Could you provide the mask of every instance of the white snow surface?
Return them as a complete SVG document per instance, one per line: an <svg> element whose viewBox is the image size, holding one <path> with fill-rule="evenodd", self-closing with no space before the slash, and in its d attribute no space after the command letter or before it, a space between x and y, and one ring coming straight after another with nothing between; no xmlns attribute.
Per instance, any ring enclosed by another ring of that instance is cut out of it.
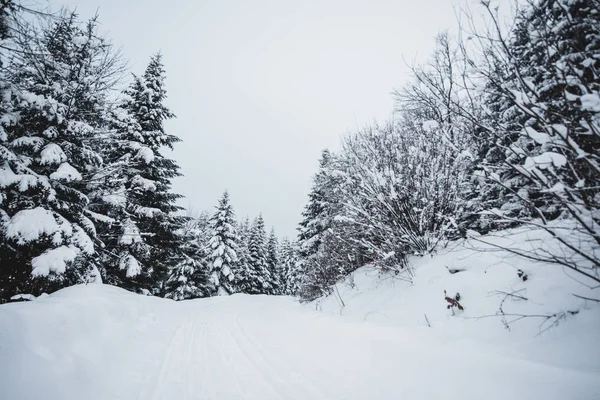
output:
<svg viewBox="0 0 600 400"><path fill-rule="evenodd" d="M429 132L439 128L439 124L437 121L433 120L428 120L423 123L422 128L424 131L428 131Z"/></svg>
<svg viewBox="0 0 600 400"><path fill-rule="evenodd" d="M593 291L566 277L561 268L532 264L504 253L474 250L474 240L453 244L434 257L414 258L415 274L412 284L370 268L359 269L348 282L339 284L337 294L303 306L290 297L237 295L177 302L133 294L108 285L74 286L30 302L0 305L0 399L90 400L101 399L220 399L398 399L493 400L498 399L595 400L600 392L600 349L597 343L600 321L600 308L594 303L573 297L572 293L593 297ZM580 311L559 321L558 325L539 334L541 321L532 317L510 324L511 330L503 329L502 317L474 318L495 313L503 297L493 291L516 292L529 300L508 299L503 306L506 313L542 313L576 309ZM464 311L453 315L446 307L443 289L451 296L460 291ZM520 245L522 237L517 235L496 240L511 240ZM517 276L518 267L528 274L527 282ZM452 274L447 269L463 271Z"/></svg>
<svg viewBox="0 0 600 400"><path fill-rule="evenodd" d="M153 162L155 158L155 155L153 151L149 147L143 146L137 150L136 156L137 158L141 158L146 164L149 164Z"/></svg>
<svg viewBox="0 0 600 400"><path fill-rule="evenodd" d="M65 245L47 250L39 256L33 258L31 263L33 268L32 273L33 276L47 276L52 272L60 275L65 273L66 271L67 264L75 260L81 251L81 250L74 246L63 246Z"/></svg>
<svg viewBox="0 0 600 400"><path fill-rule="evenodd" d="M81 180L82 178L81 174L72 166L67 162L63 162L56 171L49 175L51 179L62 180L68 182Z"/></svg>
<svg viewBox="0 0 600 400"><path fill-rule="evenodd" d="M126 276L129 278L137 276L141 271L141 267L139 263L135 257L129 254L120 259L119 266L120 270L126 270Z"/></svg>
<svg viewBox="0 0 600 400"><path fill-rule="evenodd" d="M41 151L40 156L40 163L43 165L49 165L60 164L66 162L68 158L60 146L54 143L50 143Z"/></svg>
<svg viewBox="0 0 600 400"><path fill-rule="evenodd" d="M22 210L18 212L11 218L6 230L7 237L15 239L21 244L38 240L43 235L58 235L57 240L65 236L70 236L72 233L72 226L63 218L58 216L62 223L58 223L53 212L42 207Z"/></svg>

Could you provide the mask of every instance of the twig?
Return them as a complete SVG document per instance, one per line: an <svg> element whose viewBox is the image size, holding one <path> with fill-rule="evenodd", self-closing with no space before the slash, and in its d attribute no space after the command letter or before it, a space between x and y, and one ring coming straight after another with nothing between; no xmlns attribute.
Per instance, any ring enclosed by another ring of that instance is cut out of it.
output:
<svg viewBox="0 0 600 400"><path fill-rule="evenodd" d="M505 295L505 299L509 297L513 297L522 300L529 300L529 299L523 296L517 294L515 294L523 291L526 289L520 289L520 290L510 293L502 291L495 291L491 293L496 294L500 294Z"/></svg>
<svg viewBox="0 0 600 400"><path fill-rule="evenodd" d="M572 295L574 296L581 299L592 301L599 303L600 303L600 299L590 298L582 296L575 294Z"/></svg>
<svg viewBox="0 0 600 400"><path fill-rule="evenodd" d="M428 319L427 315L425 314L424 313L425 320L429 328L430 327L431 329L431 325L429 320Z"/></svg>

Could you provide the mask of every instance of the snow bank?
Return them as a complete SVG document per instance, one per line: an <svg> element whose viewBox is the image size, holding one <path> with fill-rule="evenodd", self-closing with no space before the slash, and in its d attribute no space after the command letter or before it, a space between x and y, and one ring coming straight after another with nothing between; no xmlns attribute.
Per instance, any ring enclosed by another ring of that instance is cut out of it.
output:
<svg viewBox="0 0 600 400"><path fill-rule="evenodd" d="M413 257L410 261L414 269L414 277L407 282L403 277L368 267L358 270L344 282L339 284L333 295L313 302L308 306L327 313L358 321L365 321L384 326L399 326L409 329L425 327L451 341L484 343L495 347L502 353L568 368L600 370L600 350L596 344L600 330L600 308L597 303L579 298L573 295L599 299L598 290L582 285L575 274L556 265L535 263L493 246L501 244L515 250L547 244L549 239L543 232L520 229L450 243L435 256ZM449 303L445 298L444 290L453 299L458 292L464 310L448 309Z"/></svg>
<svg viewBox="0 0 600 400"><path fill-rule="evenodd" d="M296 400L319 399L503 400L507 399L594 400L600 392L600 349L597 344L600 321L599 307L571 295L591 293L554 266L531 264L504 252L494 252L474 240L449 245L435 257L414 258L415 275L411 283L368 268L358 270L348 282L338 285L339 294L304 306L289 297L237 295L178 302L134 294L106 285L74 286L28 302L0 305L0 399L90 400L119 399L205 399ZM527 318L513 322L507 314L555 314L567 312L556 326L546 329L554 320ZM530 239L524 231L501 238L483 237L479 240L512 241L513 246L523 246ZM459 292L463 311L448 310L443 290L452 298ZM506 316L495 316L501 305ZM503 292L514 294L505 301Z"/></svg>
<svg viewBox="0 0 600 400"><path fill-rule="evenodd" d="M88 285L71 287L25 303L11 303L0 306L0 399L22 400L29 399L65 400L74 399L116 399L124 389L122 385L110 387L108 383L132 379L135 372L122 369L131 357L138 357L133 350L140 339L153 329L155 339L160 337L166 328L154 324L156 314L170 309L175 303L156 298L136 295L121 289L106 285ZM171 333L167 328L166 341Z"/></svg>
<svg viewBox="0 0 600 400"><path fill-rule="evenodd" d="M6 229L6 234L8 238L16 239L21 244L38 240L43 235L54 235L57 243L60 243L61 238L72 235L72 225L62 217L42 207L22 210L16 213L11 219ZM57 217L60 221L60 223L57 222Z"/></svg>

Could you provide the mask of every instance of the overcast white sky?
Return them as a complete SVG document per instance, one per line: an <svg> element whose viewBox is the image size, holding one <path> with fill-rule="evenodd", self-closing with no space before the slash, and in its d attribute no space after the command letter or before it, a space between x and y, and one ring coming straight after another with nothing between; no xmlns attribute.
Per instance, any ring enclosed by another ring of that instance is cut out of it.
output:
<svg viewBox="0 0 600 400"><path fill-rule="evenodd" d="M51 0L53 6L76 7L84 19L99 11L102 28L130 61L133 72L142 73L151 54L159 50L163 53L167 76L168 104L179 118L167 123L167 130L183 139L171 156L177 160L185 176L175 181L174 190L186 196L181 205L211 211L224 190L229 189L238 218L262 212L268 226L274 225L279 235L294 236L322 148L337 148L340 136L375 119L388 118L394 105L390 92L410 77L405 63L423 59L433 50L434 38L438 31L456 26L452 0L83 0Z"/></svg>

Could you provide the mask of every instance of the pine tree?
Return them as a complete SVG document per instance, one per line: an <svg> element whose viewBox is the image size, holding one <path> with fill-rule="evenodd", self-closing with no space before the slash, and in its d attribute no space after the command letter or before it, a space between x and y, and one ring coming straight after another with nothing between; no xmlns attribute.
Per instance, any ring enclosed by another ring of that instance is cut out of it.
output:
<svg viewBox="0 0 600 400"><path fill-rule="evenodd" d="M332 213L331 211L333 198L331 188L328 184L328 179L325 171L329 164L332 156L328 150L323 150L319 165L319 171L313 180L313 185L309 196L309 200L302 214L303 219L300 223L299 232L299 240L301 255L305 259L317 254L319 248L328 229L331 225Z"/></svg>
<svg viewBox="0 0 600 400"><path fill-rule="evenodd" d="M198 247L193 258L202 262L208 271L210 270L209 265L209 258L212 253L209 244L212 237L212 230L210 220L211 216L207 211L202 211L196 216L192 218L191 222L194 235Z"/></svg>
<svg viewBox="0 0 600 400"><path fill-rule="evenodd" d="M285 237L282 241L279 259L280 259L280 265L282 285L281 293L285 295L294 295L298 293L300 289L301 277L301 272L298 266L297 251L294 243Z"/></svg>
<svg viewBox="0 0 600 400"><path fill-rule="evenodd" d="M171 268L169 275L165 283L165 297L175 300L182 300L209 296L216 292L216 288L212 283L209 275L210 271L208 260L207 248L208 244L207 234L208 230L208 214L201 214L196 218L192 218L187 222L183 228L179 262L175 266Z"/></svg>
<svg viewBox="0 0 600 400"><path fill-rule="evenodd" d="M339 214L341 209L338 195L339 185L338 178L334 178L332 172L335 157L327 150L323 150L319 165L319 170L313 180L313 185L309 197L309 201L302 214L303 219L300 223L298 241L300 262L299 267L302 271L302 296L306 298L315 298L325 293L328 287L340 278L340 269L348 263L348 256L341 244L348 243L345 241L339 242L338 237L341 232L334 233L334 228L336 224L336 218Z"/></svg>
<svg viewBox="0 0 600 400"><path fill-rule="evenodd" d="M248 293L247 291L250 286L250 258L249 243L251 231L251 226L249 218L247 217L238 224L239 242L237 256L238 254L238 261L235 265L234 274L234 288L236 292Z"/></svg>
<svg viewBox="0 0 600 400"><path fill-rule="evenodd" d="M114 77L119 69L119 61L110 44L96 34L97 21L91 20L82 25L74 13L65 13L40 30L17 32L13 39L21 51L10 62L6 79L10 89L10 98L4 95L0 134L0 202L0 257L5 267L2 271L2 297L24 291L36 294L76 283L98 280L99 275L91 256L97 251L94 244L95 226L84 213L89 201L87 195L89 191L86 180L103 164L93 140L103 128L102 116L109 90L114 84Z"/></svg>
<svg viewBox="0 0 600 400"><path fill-rule="evenodd" d="M274 289L272 285L273 279L267 264L267 259L266 236L264 221L261 214L254 220L249 239L249 274L247 283L244 286L244 292L251 294L272 294Z"/></svg>
<svg viewBox="0 0 600 400"><path fill-rule="evenodd" d="M133 77L133 81L125 93L125 99L111 114L111 124L115 137L113 146L106 150L106 158L110 160L112 166L103 175L103 185L95 192L96 204L92 211L106 213L112 218L101 220L101 237L105 243L108 256L104 258L106 281L139 292L160 294L168 273L177 263L181 256L178 251L182 238L177 234L187 218L175 214L182 209L174 203L182 196L172 193L171 180L180 175L176 162L161 155L162 147L172 148L175 143L180 141L177 137L166 133L164 129L164 120L175 117L164 104L166 93L164 86L165 74L160 54L156 54L151 59L143 75Z"/></svg>
<svg viewBox="0 0 600 400"><path fill-rule="evenodd" d="M209 248L211 252L208 260L211 272L211 279L212 283L216 288L219 294L230 294L234 292L234 271L238 261L237 252L239 241L235 226L236 222L234 212L230 201L228 192L225 191L210 221L212 232L212 237L209 243Z"/></svg>
<svg viewBox="0 0 600 400"><path fill-rule="evenodd" d="M282 290L282 281L280 272L279 267L279 247L278 240L276 236L274 228L272 228L270 232L269 238L267 244L267 260L266 258L267 266L272 276L272 280L271 284L273 288L273 294L280 294Z"/></svg>

